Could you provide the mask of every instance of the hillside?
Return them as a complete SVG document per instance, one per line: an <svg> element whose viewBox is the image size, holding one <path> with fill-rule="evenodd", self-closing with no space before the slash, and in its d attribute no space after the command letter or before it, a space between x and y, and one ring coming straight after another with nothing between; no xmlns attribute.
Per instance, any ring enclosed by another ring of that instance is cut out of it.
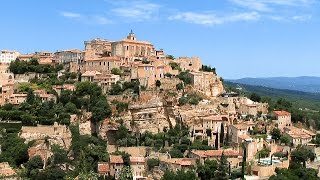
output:
<svg viewBox="0 0 320 180"><path fill-rule="evenodd" d="M299 108L307 108L315 110L320 110L320 93L315 93L298 91L294 90L282 89L271 88L267 87L250 85L225 81L225 85L228 87L237 88L242 88L242 92L246 94L249 94L254 92L260 95L261 96L267 96L272 98L273 99L281 98L285 98L289 100L293 103L293 105Z"/></svg>
<svg viewBox="0 0 320 180"><path fill-rule="evenodd" d="M300 91L306 92L319 93L320 91L320 77L303 76L301 77L281 77L261 78L245 78L234 80L227 80L230 82L252 85L257 86L263 86L271 88L280 89L286 89Z"/></svg>

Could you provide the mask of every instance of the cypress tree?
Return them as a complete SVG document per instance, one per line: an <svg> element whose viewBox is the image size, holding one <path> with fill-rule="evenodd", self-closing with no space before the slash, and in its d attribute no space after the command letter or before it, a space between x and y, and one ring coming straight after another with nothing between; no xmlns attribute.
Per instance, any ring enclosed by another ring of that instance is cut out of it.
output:
<svg viewBox="0 0 320 180"><path fill-rule="evenodd" d="M220 146L223 146L224 142L224 125L225 124L221 123L220 137Z"/></svg>

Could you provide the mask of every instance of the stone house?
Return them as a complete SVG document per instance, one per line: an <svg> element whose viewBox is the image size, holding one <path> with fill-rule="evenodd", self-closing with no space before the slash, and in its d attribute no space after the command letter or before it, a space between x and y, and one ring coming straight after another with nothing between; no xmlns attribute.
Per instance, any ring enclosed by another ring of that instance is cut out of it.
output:
<svg viewBox="0 0 320 180"><path fill-rule="evenodd" d="M205 160L220 160L220 159L223 153L227 158L227 159L231 166L231 169L235 169L240 167L242 162L242 157L238 151L231 149L226 149L224 150L195 150L191 151L190 156L190 158L193 158L199 160L201 164L204 164Z"/></svg>
<svg viewBox="0 0 320 180"><path fill-rule="evenodd" d="M241 104L239 109L239 113L242 115L249 115L256 116L258 113L257 105L255 104Z"/></svg>
<svg viewBox="0 0 320 180"><path fill-rule="evenodd" d="M70 49L68 50L58 51L54 53L54 58L56 63L57 62L61 64L64 64L72 62L77 62L83 59L84 57L84 52L80 50L76 49Z"/></svg>
<svg viewBox="0 0 320 180"><path fill-rule="evenodd" d="M200 137L202 140L207 139L208 136L209 138L209 145L214 145L216 137L216 134L221 132L221 128L222 124L224 127L224 131L226 134L227 130L228 120L227 118L222 118L222 116L218 115L210 115L212 116L200 117L201 123L194 126L193 128L193 132L194 136L196 139ZM210 135L207 134L207 130L208 130L212 131Z"/></svg>
<svg viewBox="0 0 320 180"><path fill-rule="evenodd" d="M84 69L81 69L82 72L89 71L97 71L103 74L105 73L108 74L112 72L110 71L114 68L120 68L121 62L121 61L120 57L114 56L110 56L112 57L100 57L92 59L86 59L85 62Z"/></svg>
<svg viewBox="0 0 320 180"><path fill-rule="evenodd" d="M229 129L231 137L232 143L234 143L238 144L242 142L242 140L251 139L250 134L250 130L253 130L253 128L255 125L255 123L249 122L242 122L244 123L234 124L229 126Z"/></svg>
<svg viewBox="0 0 320 180"><path fill-rule="evenodd" d="M60 96L62 91L67 90L71 91L75 91L75 85L73 84L65 84L61 85L53 85L52 88L57 92L58 96Z"/></svg>
<svg viewBox="0 0 320 180"><path fill-rule="evenodd" d="M124 166L124 162L123 161L122 156L116 155L110 155L109 168L110 166L110 175L115 177L117 180L119 176L119 174Z"/></svg>
<svg viewBox="0 0 320 180"><path fill-rule="evenodd" d="M188 70L192 72L198 72L202 67L202 63L200 58L198 57L180 57L174 60L180 65L180 67L183 71L187 71Z"/></svg>
<svg viewBox="0 0 320 180"><path fill-rule="evenodd" d="M108 162L98 162L98 164L97 171L99 175L105 177L105 176L109 176L110 174L110 166Z"/></svg>
<svg viewBox="0 0 320 180"><path fill-rule="evenodd" d="M92 59L106 55L111 55L111 44L112 42L107 40L96 38L98 39L89 40L91 41L86 41L84 42L85 46L85 59Z"/></svg>
<svg viewBox="0 0 320 180"><path fill-rule="evenodd" d="M130 159L130 165L133 171L133 180L143 179L145 176L144 177L145 171L145 163L146 165L145 158L143 157L135 157L131 156Z"/></svg>
<svg viewBox="0 0 320 180"><path fill-rule="evenodd" d="M290 138L290 142L295 146L300 145L305 145L309 143L310 141L316 137L316 134L310 131L306 130L302 128L297 128L293 126L289 127L285 127L284 130L284 134L288 136Z"/></svg>
<svg viewBox="0 0 320 180"><path fill-rule="evenodd" d="M175 171L182 170L188 170L196 166L196 160L192 158L169 158L167 159L163 158L165 159L160 159L160 166L163 170L167 170L167 169Z"/></svg>
<svg viewBox="0 0 320 180"><path fill-rule="evenodd" d="M277 127L282 131L283 131L285 127L289 127L292 126L291 119L291 113L290 113L286 111L273 111L273 113L276 119L275 122Z"/></svg>
<svg viewBox="0 0 320 180"><path fill-rule="evenodd" d="M190 72L191 80L192 83L191 83L194 88L195 89L204 93L205 95L210 96L216 97L224 92L224 88L222 83L219 77L214 74L213 72L208 72L199 71L195 72Z"/></svg>

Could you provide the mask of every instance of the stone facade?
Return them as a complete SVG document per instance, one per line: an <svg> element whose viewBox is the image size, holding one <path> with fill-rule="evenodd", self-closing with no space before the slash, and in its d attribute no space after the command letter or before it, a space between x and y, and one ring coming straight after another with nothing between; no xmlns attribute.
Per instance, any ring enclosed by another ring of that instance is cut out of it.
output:
<svg viewBox="0 0 320 180"><path fill-rule="evenodd" d="M273 114L274 114L276 118L275 122L278 128L283 131L285 127L289 127L292 126L291 119L291 113L284 111L274 111Z"/></svg>
<svg viewBox="0 0 320 180"><path fill-rule="evenodd" d="M27 126L23 126L20 133L20 137L25 139L27 143L33 140L41 140L48 139L50 145L56 144L64 148L68 149L71 145L71 133L69 129L69 128L64 125L59 125L56 123L52 126L37 125L36 127Z"/></svg>

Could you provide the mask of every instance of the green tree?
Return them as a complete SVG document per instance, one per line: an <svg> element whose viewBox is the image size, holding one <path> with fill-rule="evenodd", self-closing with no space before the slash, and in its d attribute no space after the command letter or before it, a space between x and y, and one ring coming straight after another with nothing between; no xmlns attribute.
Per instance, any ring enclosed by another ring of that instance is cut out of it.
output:
<svg viewBox="0 0 320 180"><path fill-rule="evenodd" d="M178 90L179 91L184 89L184 87L183 83L180 83L176 84L176 90Z"/></svg>
<svg viewBox="0 0 320 180"><path fill-rule="evenodd" d="M260 102L261 100L261 96L256 93L252 93L249 98L250 99L255 102Z"/></svg>
<svg viewBox="0 0 320 180"><path fill-rule="evenodd" d="M187 71L184 71L180 72L177 76L178 78L184 82L184 84L191 84L192 82L191 76L189 72Z"/></svg>
<svg viewBox="0 0 320 180"><path fill-rule="evenodd" d="M161 160L152 158L147 160L148 169L149 171L153 169L154 167L159 166L160 161Z"/></svg>
<svg viewBox="0 0 320 180"><path fill-rule="evenodd" d="M111 89L109 90L109 94L112 95L118 95L122 94L123 91L121 86L120 83L116 83L111 85Z"/></svg>
<svg viewBox="0 0 320 180"><path fill-rule="evenodd" d="M282 135L280 138L280 142L286 144L284 145L289 145L290 143L290 137L287 135Z"/></svg>
<svg viewBox="0 0 320 180"><path fill-rule="evenodd" d="M112 68L111 73L115 75L120 75L120 77L123 73L120 69L116 68Z"/></svg>
<svg viewBox="0 0 320 180"><path fill-rule="evenodd" d="M121 180L133 180L133 172L130 166L124 166L120 172L119 177L118 179Z"/></svg>
<svg viewBox="0 0 320 180"><path fill-rule="evenodd" d="M225 136L224 131L224 125L225 124L221 123L220 137L220 145L223 146L224 144L224 134Z"/></svg>
<svg viewBox="0 0 320 180"><path fill-rule="evenodd" d="M280 129L276 128L275 128L271 131L270 135L271 133L272 139L273 139L277 141L280 139L281 135L281 133Z"/></svg>
<svg viewBox="0 0 320 180"><path fill-rule="evenodd" d="M207 180L214 179L216 176L215 172L217 171L218 167L218 162L214 160L206 160L204 163L204 165L200 165L200 163L197 167L197 171L198 175L201 180Z"/></svg>
<svg viewBox="0 0 320 180"><path fill-rule="evenodd" d="M218 168L215 175L215 179L222 180L227 180L229 179L229 175L228 174L229 170L227 158L224 154L223 152L222 155L220 159Z"/></svg>
<svg viewBox="0 0 320 180"><path fill-rule="evenodd" d="M315 157L315 155L310 149L305 146L298 146L295 150L291 152L291 164L289 165L300 165L302 164L304 168L306 167L306 163L308 160L313 161L314 161Z"/></svg>

